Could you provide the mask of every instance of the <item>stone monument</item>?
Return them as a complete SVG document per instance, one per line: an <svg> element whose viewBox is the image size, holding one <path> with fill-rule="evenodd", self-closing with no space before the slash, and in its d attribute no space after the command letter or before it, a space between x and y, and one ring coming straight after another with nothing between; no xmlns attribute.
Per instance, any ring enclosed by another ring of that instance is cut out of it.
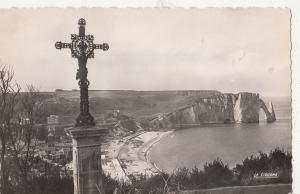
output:
<svg viewBox="0 0 300 194"><path fill-rule="evenodd" d="M103 193L101 159L101 137L106 133L107 129L100 126L96 126L93 116L90 114L89 109L88 88L90 83L87 78L88 71L86 66L88 58L94 58L94 49L101 49L105 51L109 49L109 45L105 43L101 44L93 44L94 39L93 35L85 35L85 29L86 21L82 18L78 20L79 28L79 34L72 34L71 37L72 43L55 42L55 46L57 49L68 48L71 50L72 57L77 59L79 68L78 68L76 76L80 89L80 113L76 120L75 127L69 130L69 134L72 138L73 148L73 170L74 190L74 194L96 194Z"/></svg>

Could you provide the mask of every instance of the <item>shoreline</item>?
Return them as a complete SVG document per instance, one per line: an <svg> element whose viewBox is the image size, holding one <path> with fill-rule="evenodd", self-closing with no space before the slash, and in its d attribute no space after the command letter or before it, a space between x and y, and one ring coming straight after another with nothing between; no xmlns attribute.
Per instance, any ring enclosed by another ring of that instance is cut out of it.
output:
<svg viewBox="0 0 300 194"><path fill-rule="evenodd" d="M146 142L147 146L147 148L144 155L146 161L154 167L154 168L160 172L163 172L163 170L159 168L156 164L156 163L150 161L149 154L154 146L160 142L161 140L174 132L174 130L169 130L171 131L166 131L166 132L161 134L154 139L156 141L152 142Z"/></svg>
<svg viewBox="0 0 300 194"><path fill-rule="evenodd" d="M158 168L156 164L151 162L149 158L149 154L152 148L165 137L173 132L173 130L168 131L141 131L123 138L114 138L110 141L104 143L103 147L105 151L104 161L102 160L103 171L107 174L109 174L112 178L126 182L130 181L129 175L134 175L132 176L138 177L142 175L151 176L162 172L161 168Z"/></svg>

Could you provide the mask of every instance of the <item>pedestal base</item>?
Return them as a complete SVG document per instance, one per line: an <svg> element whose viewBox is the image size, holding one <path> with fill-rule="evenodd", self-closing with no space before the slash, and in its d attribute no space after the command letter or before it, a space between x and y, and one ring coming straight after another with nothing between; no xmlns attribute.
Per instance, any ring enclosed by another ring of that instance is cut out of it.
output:
<svg viewBox="0 0 300 194"><path fill-rule="evenodd" d="M107 129L99 127L93 127L85 128L81 127L77 127L69 130L69 134L72 138L73 148L73 170L74 190L74 194L96 194L103 193L102 180L101 155L101 137L106 133Z"/></svg>

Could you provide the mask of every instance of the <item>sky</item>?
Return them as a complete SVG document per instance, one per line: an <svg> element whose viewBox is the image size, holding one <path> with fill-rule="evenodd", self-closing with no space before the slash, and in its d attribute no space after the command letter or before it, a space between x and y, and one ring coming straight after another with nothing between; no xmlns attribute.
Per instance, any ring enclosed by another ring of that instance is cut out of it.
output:
<svg viewBox="0 0 300 194"><path fill-rule="evenodd" d="M37 86L43 91L53 91L57 89L78 89L76 78L77 60L71 57L71 53L69 49L58 50L54 48L55 41L70 42L70 34L78 32L78 19L82 17L87 21L86 34L93 34L95 38L94 43L108 43L110 47L109 51L95 50L95 59L89 59L87 64L89 72L88 77L91 83L90 89L135 90L205 90L209 89L236 93L241 91L256 92L264 96L290 96L290 70L290 9L274 8L260 8L237 9L227 8L185 9L181 8L173 9L116 9L92 8L68 9L47 8L43 9L0 9L0 20L1 24L0 37L0 63L14 67L15 78L23 87L27 84L33 84Z"/></svg>

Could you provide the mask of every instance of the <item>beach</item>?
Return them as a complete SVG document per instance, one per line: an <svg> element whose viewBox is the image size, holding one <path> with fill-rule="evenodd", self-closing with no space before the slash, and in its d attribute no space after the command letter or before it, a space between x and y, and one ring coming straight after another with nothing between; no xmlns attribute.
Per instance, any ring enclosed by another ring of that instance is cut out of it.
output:
<svg viewBox="0 0 300 194"><path fill-rule="evenodd" d="M104 157L102 154L102 167L104 172L112 177L112 178L126 182L130 181L129 177L134 176L138 178L141 175L151 176L157 174L161 171L155 164L156 163L151 163L148 157L149 153L154 145L173 131L140 131L136 133L122 138L114 138L108 141L101 146L104 151Z"/></svg>

